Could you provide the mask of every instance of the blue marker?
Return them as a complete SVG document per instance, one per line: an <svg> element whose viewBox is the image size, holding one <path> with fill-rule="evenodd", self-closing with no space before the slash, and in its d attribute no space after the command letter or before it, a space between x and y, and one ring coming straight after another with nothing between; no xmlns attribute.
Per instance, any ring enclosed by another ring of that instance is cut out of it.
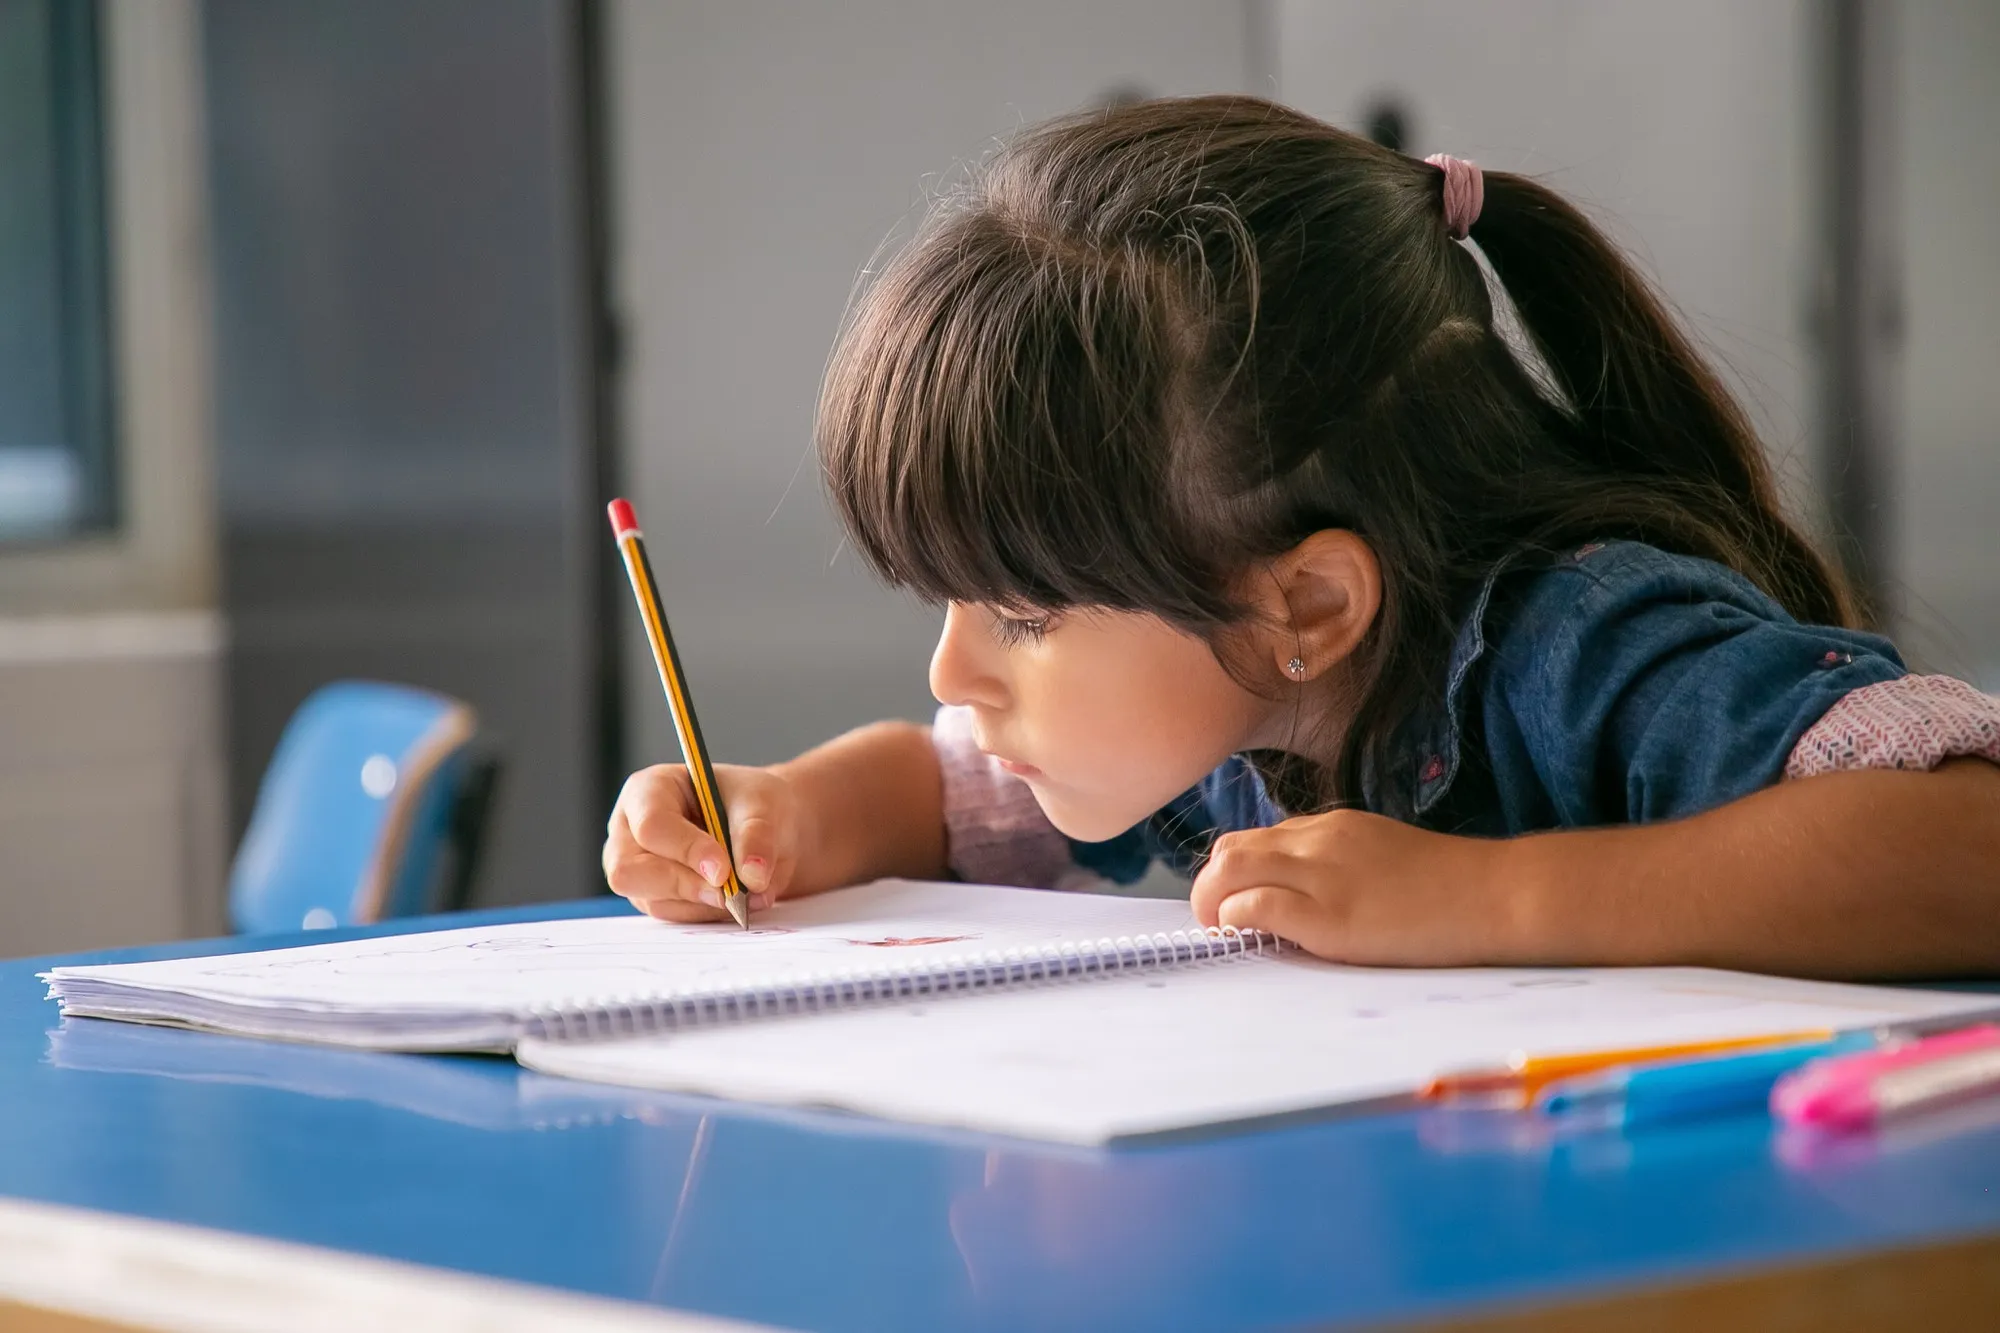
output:
<svg viewBox="0 0 2000 1333"><path fill-rule="evenodd" d="M1544 1114L1608 1125L1632 1125L1764 1106L1777 1079L1813 1059L1865 1049L1878 1044L1878 1033L1865 1031L1738 1054L1637 1065L1565 1079L1548 1086L1536 1103Z"/></svg>

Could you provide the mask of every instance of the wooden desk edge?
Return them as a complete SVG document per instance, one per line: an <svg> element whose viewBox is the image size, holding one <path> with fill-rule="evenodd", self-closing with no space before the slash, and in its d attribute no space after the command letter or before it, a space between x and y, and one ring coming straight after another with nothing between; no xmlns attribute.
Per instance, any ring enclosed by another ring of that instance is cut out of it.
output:
<svg viewBox="0 0 2000 1333"><path fill-rule="evenodd" d="M253 1236L0 1197L0 1329L32 1333L169 1333L278 1329L407 1329L476 1328L501 1333L527 1333L556 1328L584 1333L749 1333L755 1325Z"/></svg>
<svg viewBox="0 0 2000 1333"><path fill-rule="evenodd" d="M1649 1284L1569 1301L1510 1303L1508 1309L1469 1316L1393 1325L1401 1333L1578 1333L1610 1329L1631 1333L1797 1330L1801 1333L1857 1333L1917 1329L1930 1333L1987 1333L2000 1326L2000 1233L1932 1244L1911 1245L1798 1264Z"/></svg>
<svg viewBox="0 0 2000 1333"><path fill-rule="evenodd" d="M0 1328L28 1333L172 1333L188 1330L478 1327L503 1333L559 1327L585 1333L745 1333L752 1325L268 1239L12 1199L0 1199ZM1475 1315L1395 1324L1400 1333L1544 1333L1784 1330L1839 1333L1920 1328L1929 1333L1986 1333L2000 1323L2000 1234L1648 1285L1569 1300L1521 1302Z"/></svg>

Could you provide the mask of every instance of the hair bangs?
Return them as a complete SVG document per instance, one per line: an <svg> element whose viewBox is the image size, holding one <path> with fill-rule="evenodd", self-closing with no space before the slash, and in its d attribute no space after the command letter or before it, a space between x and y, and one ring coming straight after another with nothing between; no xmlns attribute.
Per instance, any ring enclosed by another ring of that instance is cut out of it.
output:
<svg viewBox="0 0 2000 1333"><path fill-rule="evenodd" d="M1078 606L1147 610L1189 603L1181 619L1208 623L1223 614L1208 571L1187 568L1168 553L1190 546L1174 529L1177 507L1166 483L1170 456L1165 311L1136 263L1047 244L988 209L950 213L894 261L858 301L828 367L817 422L818 447L830 494L850 537L879 576L931 603L972 602L1016 610L1058 610Z"/></svg>

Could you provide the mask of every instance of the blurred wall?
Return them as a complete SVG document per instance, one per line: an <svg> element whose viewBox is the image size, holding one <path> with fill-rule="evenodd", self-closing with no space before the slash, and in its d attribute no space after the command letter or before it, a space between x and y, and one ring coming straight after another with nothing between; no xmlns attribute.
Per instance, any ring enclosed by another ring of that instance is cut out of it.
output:
<svg viewBox="0 0 2000 1333"><path fill-rule="evenodd" d="M710 743L723 760L768 763L873 717L930 715L925 675L935 621L878 587L840 543L822 500L809 437L820 374L857 275L945 174L989 148L995 135L1128 89L1159 94L1244 89L1250 78L1253 7L1239 0L1022 0L1000 5L959 0L852 0L831 6L788 0L614 0L610 26L614 197L614 282L624 334L624 460ZM637 765L677 754L656 679L630 616L626 619L629 758Z"/></svg>
<svg viewBox="0 0 2000 1333"><path fill-rule="evenodd" d="M219 669L222 629L214 608L214 536L211 498L207 243L198 6L194 0L110 0L101 13L108 257L113 292L111 333L121 511L119 529L78 541L0 550L0 957L155 941L219 929L226 859Z"/></svg>
<svg viewBox="0 0 2000 1333"><path fill-rule="evenodd" d="M10 614L169 612L204 614L214 606L216 572L213 530L207 208L198 0L108 0L100 24L107 232L119 511L117 531L68 542L7 550L0 562L0 610Z"/></svg>
<svg viewBox="0 0 2000 1333"><path fill-rule="evenodd" d="M1896 541L1892 573L1902 587L1903 642L1927 664L2000 691L2000 132L2000 7L1989 0L1908 0L1896 9L1892 83L1901 108L1896 137L1904 256L1904 331L1900 449L1892 479Z"/></svg>
<svg viewBox="0 0 2000 1333"><path fill-rule="evenodd" d="M216 400L223 606L229 622L229 721L235 834L240 835L281 728L312 689L346 676L433 688L471 703L504 762L475 897L489 905L577 896L598 889L601 828L597 583L609 545L598 509L582 163L582 71L574 0L430 0L409 4L325 4L318 0L206 0L204 19L215 262Z"/></svg>

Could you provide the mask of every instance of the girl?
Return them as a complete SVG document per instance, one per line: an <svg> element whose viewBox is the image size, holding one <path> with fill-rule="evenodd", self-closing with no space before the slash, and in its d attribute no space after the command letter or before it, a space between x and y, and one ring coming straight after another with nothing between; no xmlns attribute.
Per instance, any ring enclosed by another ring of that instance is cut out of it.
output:
<svg viewBox="0 0 2000 1333"><path fill-rule="evenodd" d="M1770 472L1743 413L1643 281L1578 210L1534 181L1443 157L1420 163L1263 100L1224 97L1142 103L1029 131L936 215L861 298L830 362L817 437L827 484L855 544L888 580L946 608L929 680L943 706L933 727L875 724L772 768L719 770L751 906L888 874L1047 885L1138 877L1156 857L1193 876L1192 907L1201 922L1273 931L1328 959L1370 964L1707 964L1834 977L2000 971L2000 767L2000 705L1958 681L1908 674L1891 643L1861 631L1842 579L1780 513ZM718 919L724 850L696 824L686 775L663 765L631 778L611 820L603 862L611 887L662 919Z"/></svg>

